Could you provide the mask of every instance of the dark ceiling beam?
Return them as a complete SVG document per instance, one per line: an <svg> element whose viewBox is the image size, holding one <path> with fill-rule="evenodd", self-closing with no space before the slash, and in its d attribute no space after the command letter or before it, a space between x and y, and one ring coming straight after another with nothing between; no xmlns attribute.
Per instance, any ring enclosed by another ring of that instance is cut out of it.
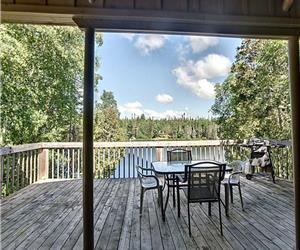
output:
<svg viewBox="0 0 300 250"><path fill-rule="evenodd" d="M247 25L247 22L237 21L235 25L233 20L229 20L221 22L221 20L217 20L211 21L206 19L202 20L196 19L187 20L179 19L169 19L157 18L153 20L149 19L139 20L125 19L119 18L112 19L100 18L96 16L92 17L76 16L73 19L76 24L81 28L92 27L98 31L119 32L134 32L153 33L176 34L193 34L217 36L226 36L266 38L275 38L286 39L292 35L300 36L300 27L293 27L293 24L290 24L290 28L286 28L278 26L274 26L268 25L264 26L259 23L255 25Z"/></svg>

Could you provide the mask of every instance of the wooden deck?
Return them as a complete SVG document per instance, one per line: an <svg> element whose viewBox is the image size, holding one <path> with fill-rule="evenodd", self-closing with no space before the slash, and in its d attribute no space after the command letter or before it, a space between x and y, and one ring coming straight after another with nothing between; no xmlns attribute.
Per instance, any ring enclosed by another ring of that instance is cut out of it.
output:
<svg viewBox="0 0 300 250"><path fill-rule="evenodd" d="M284 181L279 181L275 184L263 179L250 181L243 179L243 193L245 204L245 212L241 211L237 192L235 192L235 201L230 210L230 217L226 218L223 211L224 237L221 237L218 228L218 214L217 206L213 205L211 218L207 217L207 205L192 204L192 230L193 238L188 236L186 202L184 195L182 195L182 216L179 220L170 200L166 215L166 222L163 223L156 201L157 193L150 191L146 192L142 218L139 214L139 184L137 179L107 179L94 181L95 199L95 249L210 249L293 249L295 240L294 235L295 228L294 223L293 190L292 184ZM82 249L83 242L82 233L82 213L81 202L82 180L68 180L43 183L36 183L21 190L10 197L2 200L1 215L1 239L2 249Z"/></svg>

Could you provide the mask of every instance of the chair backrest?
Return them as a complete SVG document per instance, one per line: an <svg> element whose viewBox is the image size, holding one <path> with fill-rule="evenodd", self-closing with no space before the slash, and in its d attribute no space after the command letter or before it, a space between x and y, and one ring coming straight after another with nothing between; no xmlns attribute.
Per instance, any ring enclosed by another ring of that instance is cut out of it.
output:
<svg viewBox="0 0 300 250"><path fill-rule="evenodd" d="M201 162L190 165L185 166L186 177L188 182L188 200L193 202L194 201L212 201L220 199L220 190L221 182L223 179L225 174L226 164L221 163L213 161L204 161L206 162Z"/></svg>
<svg viewBox="0 0 300 250"><path fill-rule="evenodd" d="M175 149L172 150L168 151L167 152L167 161L191 161L192 159L192 157L191 150L187 150L179 148Z"/></svg>
<svg viewBox="0 0 300 250"><path fill-rule="evenodd" d="M142 184L143 175L143 171L141 167L142 166L136 165L136 169L137 175L139 179L139 180Z"/></svg>
<svg viewBox="0 0 300 250"><path fill-rule="evenodd" d="M248 174L246 173L250 172L250 168L249 170L247 169L249 162L250 161L246 161L236 160L237 161L232 161L226 165L233 169L232 170L229 174L228 172L229 177L231 174L231 183L232 181L239 182L240 180L240 175L243 174Z"/></svg>
<svg viewBox="0 0 300 250"><path fill-rule="evenodd" d="M233 161L227 164L227 167L228 165L231 169L232 167L232 171L233 173L236 172L240 172L245 173L246 164L249 160L246 161L236 160L234 161Z"/></svg>

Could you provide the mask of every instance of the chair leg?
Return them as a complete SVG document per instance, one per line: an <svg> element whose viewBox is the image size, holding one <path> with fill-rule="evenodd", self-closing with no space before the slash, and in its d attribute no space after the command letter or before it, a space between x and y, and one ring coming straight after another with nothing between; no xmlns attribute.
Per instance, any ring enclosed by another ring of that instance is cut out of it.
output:
<svg viewBox="0 0 300 250"><path fill-rule="evenodd" d="M145 188L141 187L140 196L140 215L142 215L143 203L144 193L144 189Z"/></svg>
<svg viewBox="0 0 300 250"><path fill-rule="evenodd" d="M272 166L272 172L271 172L273 183L275 183L275 172Z"/></svg>
<svg viewBox="0 0 300 250"><path fill-rule="evenodd" d="M224 184L225 198L225 212L226 216L229 216L229 184L227 183Z"/></svg>
<svg viewBox="0 0 300 250"><path fill-rule="evenodd" d="M190 238L191 236L191 231L190 218L190 206L189 201L187 205L188 205L188 219L189 233Z"/></svg>
<svg viewBox="0 0 300 250"><path fill-rule="evenodd" d="M175 183L174 178L175 180L175 175L173 175L172 178L173 178L172 183L173 189L172 187L173 195L173 207L176 207L176 203L175 192Z"/></svg>
<svg viewBox="0 0 300 250"><path fill-rule="evenodd" d="M244 207L242 195L240 183L238 185L240 198L242 209L243 211L244 209Z"/></svg>
<svg viewBox="0 0 300 250"><path fill-rule="evenodd" d="M158 206L162 206L161 199L161 195L160 188L162 187L158 187L157 191L158 189L158 197L157 202L158 200Z"/></svg>
<svg viewBox="0 0 300 250"><path fill-rule="evenodd" d="M167 189L166 200L164 206L164 210L165 212L168 204L169 196L170 188L169 184L169 180L166 181L168 181L167 185Z"/></svg>
<svg viewBox="0 0 300 250"><path fill-rule="evenodd" d="M161 213L162 215L163 221L165 221L165 215L163 205L163 189L160 185L158 189L160 200Z"/></svg>
<svg viewBox="0 0 300 250"><path fill-rule="evenodd" d="M222 237L223 235L223 231L222 222L221 207L221 203L220 198L218 204L219 202L219 214L220 226L220 230Z"/></svg>
<svg viewBox="0 0 300 250"><path fill-rule="evenodd" d="M229 184L230 191L231 203L233 203L233 186Z"/></svg>
<svg viewBox="0 0 300 250"><path fill-rule="evenodd" d="M211 216L211 202L208 202L208 215Z"/></svg>
<svg viewBox="0 0 300 250"><path fill-rule="evenodd" d="M166 185L167 179L166 181L166 176L164 174L163 178L164 178L163 190L164 190Z"/></svg>
<svg viewBox="0 0 300 250"><path fill-rule="evenodd" d="M180 191L178 183L177 184L177 204L178 216L180 219Z"/></svg>

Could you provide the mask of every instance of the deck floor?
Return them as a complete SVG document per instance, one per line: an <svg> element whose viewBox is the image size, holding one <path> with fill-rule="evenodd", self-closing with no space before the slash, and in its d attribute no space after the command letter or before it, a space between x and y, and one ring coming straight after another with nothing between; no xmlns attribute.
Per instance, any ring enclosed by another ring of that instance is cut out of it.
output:
<svg viewBox="0 0 300 250"><path fill-rule="evenodd" d="M295 229L294 222L293 191L292 184L284 181L279 181L275 184L268 180L258 179L250 181L243 179L242 188L245 205L245 211L241 211L237 190L234 192L235 198L234 203L230 209L230 217L226 218L223 210L224 237L220 235L218 227L218 214L217 205L213 205L211 218L207 214L207 205L191 204L192 224L192 237L188 236L186 201L185 195L181 195L182 217L178 218L170 200L166 215L166 222L163 223L157 204L157 192L146 191L142 218L139 214L139 196L140 192L138 180L134 179L106 179L94 181L94 197L95 209L94 213L95 227L95 249L229 249L293 249L295 244L294 233ZM82 229L82 206L81 202L82 180L68 180L33 184L23 189L11 196L2 200L1 209L1 249L82 249L83 242Z"/></svg>

